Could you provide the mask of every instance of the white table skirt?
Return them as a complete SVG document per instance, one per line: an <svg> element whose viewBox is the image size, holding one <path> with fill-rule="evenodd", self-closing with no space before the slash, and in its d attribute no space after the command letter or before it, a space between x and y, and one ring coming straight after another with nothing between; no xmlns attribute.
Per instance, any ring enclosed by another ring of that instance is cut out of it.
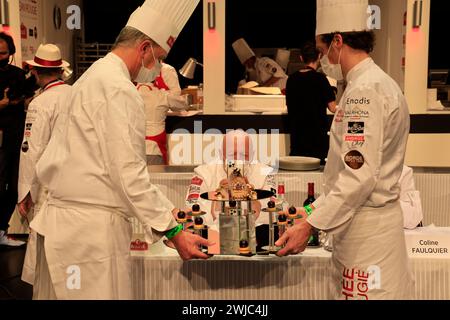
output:
<svg viewBox="0 0 450 320"><path fill-rule="evenodd" d="M154 256L132 256L132 275L133 287L136 299L165 300L315 300L329 299L329 285L331 281L331 253L321 249L308 249L301 255L280 258L273 256L256 256L249 258L234 256L216 256L207 261L194 261L184 262L179 258L174 250L164 249L155 251ZM410 264L415 282L414 298L420 300L450 300L450 259L438 259L410 258ZM154 246L161 248L160 243Z"/></svg>

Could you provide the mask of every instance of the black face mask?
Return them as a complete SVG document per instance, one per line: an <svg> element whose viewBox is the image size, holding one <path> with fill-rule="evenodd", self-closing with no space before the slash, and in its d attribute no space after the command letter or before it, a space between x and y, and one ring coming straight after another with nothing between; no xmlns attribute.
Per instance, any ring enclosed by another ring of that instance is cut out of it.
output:
<svg viewBox="0 0 450 320"><path fill-rule="evenodd" d="M0 61L0 68L2 68L6 67L9 63L9 58L1 60Z"/></svg>

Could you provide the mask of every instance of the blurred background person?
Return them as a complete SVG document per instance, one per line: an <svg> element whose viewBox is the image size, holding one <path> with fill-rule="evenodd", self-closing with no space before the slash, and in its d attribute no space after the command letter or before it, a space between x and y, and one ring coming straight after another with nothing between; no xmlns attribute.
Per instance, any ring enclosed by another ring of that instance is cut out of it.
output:
<svg viewBox="0 0 450 320"><path fill-rule="evenodd" d="M62 80L63 68L70 66L67 61L62 60L61 53L58 47L52 44L39 45L34 59L27 62L41 89L38 96L33 99L28 108L20 157L19 179L18 186L18 206L19 212L29 223L38 212L41 206L47 197L47 190L39 184L36 175L36 164L45 150L52 135L56 121L60 113L65 111L67 100L70 96L71 87ZM36 260L36 233L32 231L29 238L22 275L22 280L33 285Z"/></svg>
<svg viewBox="0 0 450 320"><path fill-rule="evenodd" d="M11 57L15 54L16 50L12 37L4 32L0 32L0 245L13 246L19 246L25 244L25 242L13 239L7 235L10 219L15 210L18 197L18 175L19 169L20 151L23 135L25 119L25 109L30 99L34 94L33 88L28 86L26 82L25 72L21 69L11 64Z"/></svg>
<svg viewBox="0 0 450 320"><path fill-rule="evenodd" d="M240 38L233 43L232 46L241 63L246 67L246 82L251 81L256 81L261 87L277 87L284 93L286 86L286 82L288 77L281 66L276 62L274 60L267 57L257 57L244 39Z"/></svg>
<svg viewBox="0 0 450 320"><path fill-rule="evenodd" d="M302 45L300 59L306 66L288 77L286 88L286 101L289 117L288 116L290 139L290 156L297 156L314 157L320 159L324 166L329 147L329 139L328 132L330 128L327 113L327 109L334 113L336 108L335 94L327 78L324 74L317 72L321 55L313 42L308 42Z"/></svg>
<svg viewBox="0 0 450 320"><path fill-rule="evenodd" d="M186 110L189 108L186 95L181 95L181 89L176 69L169 65L161 62L155 69L157 76L153 82L141 83L137 83L137 88L145 104L146 128L146 147L147 163L150 165L169 165L169 160L165 122L169 109L176 112Z"/></svg>

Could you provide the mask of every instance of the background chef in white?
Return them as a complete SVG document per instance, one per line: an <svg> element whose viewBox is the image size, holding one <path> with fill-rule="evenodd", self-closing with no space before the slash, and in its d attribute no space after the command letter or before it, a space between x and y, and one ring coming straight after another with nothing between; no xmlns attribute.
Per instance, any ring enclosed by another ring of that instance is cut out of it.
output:
<svg viewBox="0 0 450 320"><path fill-rule="evenodd" d="M258 162L254 157L255 152L251 138L249 134L242 130L229 130L224 136L221 149L218 153L222 156L217 161L199 166L194 169L195 174L187 191L186 199L187 211L190 211L193 204L199 204L201 210L208 213L203 217L205 224L210 227L208 238L216 243L217 249L211 248L209 252L217 252L218 246L219 215L220 211L219 202L213 202L199 198L202 193L213 191L228 184L226 168L227 161L242 161L244 164L245 175L249 184L253 185L257 189L271 190L276 188L275 178L272 173L272 168L264 164ZM262 204L261 201L253 201L252 207L255 211L256 227L264 224L268 224L268 214L260 214Z"/></svg>
<svg viewBox="0 0 450 320"><path fill-rule="evenodd" d="M201 193L217 190L221 185L228 184L226 166L228 160L232 161L235 160L244 162L245 174L249 182L257 189L271 190L276 188L275 177L271 174L272 168L264 164L258 162L254 157L253 143L249 134L242 130L229 130L224 136L221 149L219 153L222 157L213 163L204 164L199 166L194 169L195 173L191 181L191 185L187 191L186 204L189 208L194 204L199 204L202 210L208 212L205 218L205 223L210 226L217 225L220 208L215 208L214 203L200 198ZM256 200L254 208L258 218L262 204ZM262 222L265 217L261 217Z"/></svg>
<svg viewBox="0 0 450 320"><path fill-rule="evenodd" d="M147 163L153 165L168 164L169 160L167 145L167 136L165 128L165 121L169 110L176 111L181 111L185 110L189 107L186 96L181 94L181 89L176 69L165 63L161 63L161 68L159 73L155 80L151 83L138 83L137 88L145 104L146 134L146 147Z"/></svg>
<svg viewBox="0 0 450 320"><path fill-rule="evenodd" d="M68 67L69 63L62 59L60 50L55 44L41 44L38 49L33 60L25 61L28 65L32 67L31 72L35 77L40 89L38 96L33 99L28 108L25 124L25 129L20 158L18 189L18 209L20 214L30 222L38 212L47 196L47 189L41 186L37 180L35 166L49 143L58 116L67 106L67 100L70 95L71 87L61 80L64 67ZM33 284L36 261L36 233L32 231L29 238L22 276L22 280Z"/></svg>
<svg viewBox="0 0 450 320"><path fill-rule="evenodd" d="M132 299L130 255L131 227L129 217L136 217L146 230L147 242L152 243L164 235L171 239L183 259L209 257L198 250L198 245L209 245L208 241L198 236L181 231L172 214L174 206L156 187L150 184L145 155L145 127L144 104L132 81L141 82L151 82L156 75L152 67L169 52L176 38L193 12L199 1L187 0L148 0L132 14L126 26L119 35L111 53L94 63L73 86L72 94L69 99L70 110L65 117L59 116L54 135L36 167L38 179L48 190L50 196L30 226L38 233L37 265L33 299Z"/></svg>
<svg viewBox="0 0 450 320"><path fill-rule="evenodd" d="M240 38L233 43L232 46L241 63L246 67L246 72L250 74L255 73L255 78L250 77L247 81L252 80L258 82L261 87L278 87L283 93L285 89L288 76L280 65L272 59L265 57L257 57L244 39Z"/></svg>
<svg viewBox="0 0 450 320"><path fill-rule="evenodd" d="M330 148L324 174L324 193L309 207L298 209L304 214L309 214L308 218L287 231L278 241L276 245L287 244L277 254L281 256L300 252L304 250L312 228L323 230L333 235L333 250L334 280L332 284L332 297L336 299L403 299L410 298L412 286L404 237L402 211L399 201L400 187L398 182L402 171L409 129L409 116L407 103L398 85L376 65L369 55L373 48L374 34L367 30L367 12L368 4L366 0L317 0L317 46L324 55L321 62L323 70L330 76L338 80L346 78L347 86L333 120L330 139ZM356 121L361 127L357 133L350 130Z"/></svg>

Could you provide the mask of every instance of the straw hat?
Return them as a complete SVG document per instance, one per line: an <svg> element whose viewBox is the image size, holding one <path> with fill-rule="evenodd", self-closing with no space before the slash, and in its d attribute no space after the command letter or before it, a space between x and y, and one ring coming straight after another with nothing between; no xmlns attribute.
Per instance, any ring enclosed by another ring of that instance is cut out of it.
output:
<svg viewBox="0 0 450 320"><path fill-rule="evenodd" d="M52 44L41 44L38 49L33 60L26 61L26 63L32 66L44 68L62 68L70 66L68 62L62 59L60 49L56 45Z"/></svg>

